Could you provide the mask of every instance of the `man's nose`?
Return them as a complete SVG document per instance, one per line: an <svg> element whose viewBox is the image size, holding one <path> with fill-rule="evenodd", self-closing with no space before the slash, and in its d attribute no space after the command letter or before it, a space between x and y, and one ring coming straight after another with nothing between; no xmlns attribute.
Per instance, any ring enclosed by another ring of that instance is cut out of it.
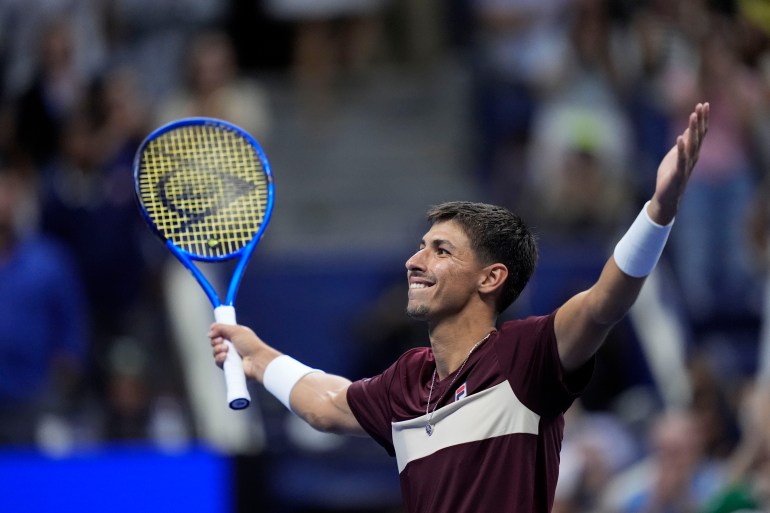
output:
<svg viewBox="0 0 770 513"><path fill-rule="evenodd" d="M407 270L420 270L424 269L424 260L423 256L425 250L421 249L416 252L406 261L405 266Z"/></svg>

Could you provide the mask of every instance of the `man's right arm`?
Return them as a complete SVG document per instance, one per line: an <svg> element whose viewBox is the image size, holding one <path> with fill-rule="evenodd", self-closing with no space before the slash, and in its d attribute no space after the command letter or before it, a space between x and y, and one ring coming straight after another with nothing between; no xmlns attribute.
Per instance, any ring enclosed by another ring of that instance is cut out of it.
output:
<svg viewBox="0 0 770 513"><path fill-rule="evenodd" d="M221 367L224 362L228 349L225 339L230 340L241 355L246 376L261 383L291 410L317 430L321 431L341 434L362 435L366 434L351 411L347 399L347 390L351 383L348 379L309 368L269 346L250 329L243 326L215 323L209 333L215 361Z"/></svg>

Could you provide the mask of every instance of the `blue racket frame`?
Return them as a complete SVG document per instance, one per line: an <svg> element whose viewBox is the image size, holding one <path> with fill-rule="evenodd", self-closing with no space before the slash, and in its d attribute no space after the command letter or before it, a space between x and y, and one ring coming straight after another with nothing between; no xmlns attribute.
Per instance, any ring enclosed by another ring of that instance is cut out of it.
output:
<svg viewBox="0 0 770 513"><path fill-rule="evenodd" d="M141 214L153 231L182 264L186 268L190 271L207 296L214 308L224 305L233 306L241 282L247 265L271 218L274 201L274 183L270 164L260 144L248 133L236 125L220 119L207 117L190 117L177 120L164 125L151 132L143 141L138 148L134 161L134 173L135 195L138 201ZM162 234L142 204L138 177L143 151L150 142L167 132L185 126L218 125L238 133L248 141L257 153L267 179L267 202L263 219L257 232L248 244L238 250L220 257L205 257L194 254L180 248ZM211 262L221 262L231 260L235 258L239 258L231 279L223 302L215 288L199 268L195 265L194 261Z"/></svg>

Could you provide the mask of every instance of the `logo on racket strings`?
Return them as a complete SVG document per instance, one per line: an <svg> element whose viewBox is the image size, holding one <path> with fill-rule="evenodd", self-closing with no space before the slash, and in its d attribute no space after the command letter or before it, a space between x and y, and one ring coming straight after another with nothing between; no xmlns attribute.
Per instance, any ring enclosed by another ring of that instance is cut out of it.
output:
<svg viewBox="0 0 770 513"><path fill-rule="evenodd" d="M190 180L190 170L173 170L161 178L157 184L158 195L164 207L177 215L180 222L174 229L174 234L186 231L193 225L203 220L217 215L242 198L254 193L257 188L255 184L224 172L213 170L208 170L202 173L196 173L195 180ZM218 241L213 240L208 244L215 247Z"/></svg>

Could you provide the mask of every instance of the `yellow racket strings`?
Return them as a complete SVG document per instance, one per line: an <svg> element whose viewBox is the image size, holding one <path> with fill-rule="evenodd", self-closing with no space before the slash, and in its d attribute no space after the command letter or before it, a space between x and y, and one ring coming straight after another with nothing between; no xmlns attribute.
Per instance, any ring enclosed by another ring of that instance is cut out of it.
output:
<svg viewBox="0 0 770 513"><path fill-rule="evenodd" d="M268 199L268 177L256 149L240 134L228 128L215 125L187 125L167 131L148 143L142 154L138 176L140 198L147 213L163 237L185 251L202 258L222 258L234 254L250 242L258 231L265 217Z"/></svg>

